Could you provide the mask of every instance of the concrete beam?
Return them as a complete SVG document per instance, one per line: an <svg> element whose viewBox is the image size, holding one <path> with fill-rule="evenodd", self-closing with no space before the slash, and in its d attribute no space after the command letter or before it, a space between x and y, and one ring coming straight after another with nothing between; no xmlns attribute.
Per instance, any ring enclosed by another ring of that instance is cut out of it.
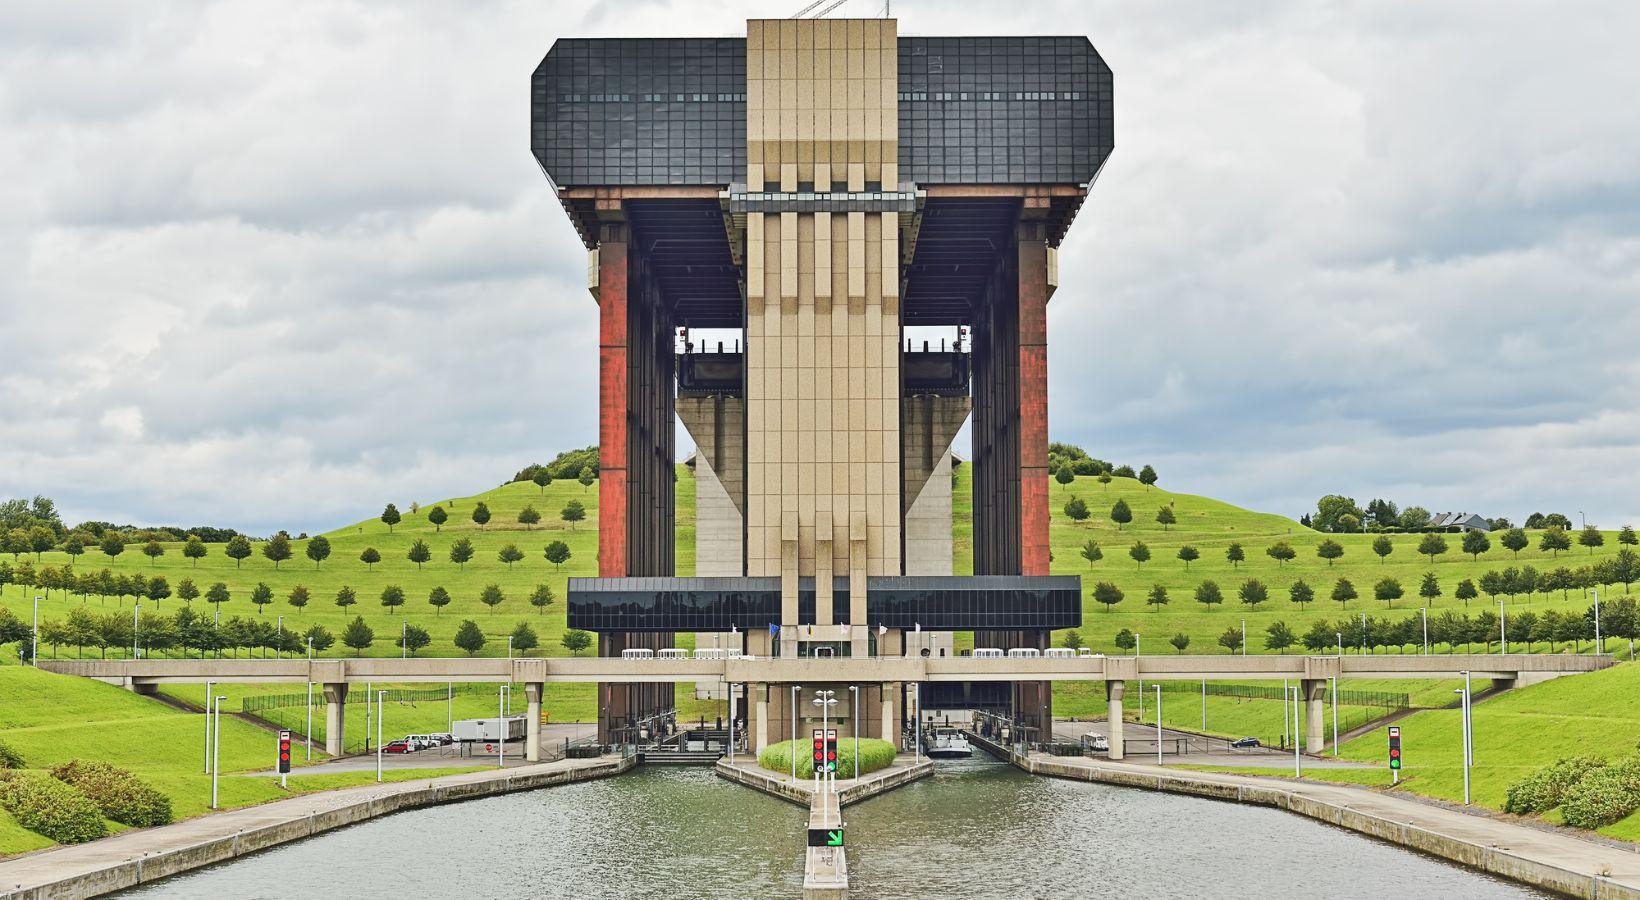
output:
<svg viewBox="0 0 1640 900"><path fill-rule="evenodd" d="M326 725L325 752L332 757L339 757L345 753L345 703L349 687L347 683L324 683L323 688L326 705Z"/></svg>
<svg viewBox="0 0 1640 900"><path fill-rule="evenodd" d="M1123 744L1125 728L1124 709L1125 681L1105 681L1107 696L1107 737L1110 747L1107 756L1112 760L1120 760L1124 758L1124 749Z"/></svg>

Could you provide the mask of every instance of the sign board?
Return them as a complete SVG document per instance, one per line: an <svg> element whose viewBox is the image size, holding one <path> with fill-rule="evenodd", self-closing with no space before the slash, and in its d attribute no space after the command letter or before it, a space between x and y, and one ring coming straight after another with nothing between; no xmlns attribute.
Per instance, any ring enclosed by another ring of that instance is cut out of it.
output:
<svg viewBox="0 0 1640 900"><path fill-rule="evenodd" d="M1388 734L1389 767L1393 770L1399 770L1402 766L1402 753L1400 728L1396 726L1389 726Z"/></svg>
<svg viewBox="0 0 1640 900"><path fill-rule="evenodd" d="M291 770L291 758L292 732L288 730L281 730L278 734L278 743L277 770L278 774L288 774Z"/></svg>
<svg viewBox="0 0 1640 900"><path fill-rule="evenodd" d="M844 847L844 830L839 827L834 829L822 828L808 828L808 847Z"/></svg>

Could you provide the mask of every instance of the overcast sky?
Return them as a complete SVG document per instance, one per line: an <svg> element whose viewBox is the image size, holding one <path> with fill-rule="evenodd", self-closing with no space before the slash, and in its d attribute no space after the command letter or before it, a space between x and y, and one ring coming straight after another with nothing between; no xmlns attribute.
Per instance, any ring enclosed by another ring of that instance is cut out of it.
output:
<svg viewBox="0 0 1640 900"><path fill-rule="evenodd" d="M316 531L401 503L486 490L525 464L595 440L596 310L584 287L585 255L528 149L528 75L557 36L741 34L746 16L787 16L803 3L453 2L6 2L0 21L0 496L51 494L70 518ZM1632 2L1135 2L901 3L893 5L904 34L1087 34L1115 72L1116 150L1061 250L1061 286L1050 307L1051 434L1110 460L1157 466L1165 486L1297 516L1328 491L1512 517L1552 508L1611 527L1640 519L1640 354L1640 5Z"/></svg>

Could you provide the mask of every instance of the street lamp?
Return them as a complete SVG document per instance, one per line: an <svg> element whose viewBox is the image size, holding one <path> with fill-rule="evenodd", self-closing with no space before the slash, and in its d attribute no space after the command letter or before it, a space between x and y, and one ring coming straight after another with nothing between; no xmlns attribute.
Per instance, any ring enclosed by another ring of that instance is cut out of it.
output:
<svg viewBox="0 0 1640 900"><path fill-rule="evenodd" d="M1428 656L1430 651L1429 644L1429 635L1428 626L1427 607L1421 608L1423 633L1423 654Z"/></svg>
<svg viewBox="0 0 1640 900"><path fill-rule="evenodd" d="M859 760L859 701L857 685L849 685L851 696L851 710L853 718L852 733L854 748L854 764L853 773L856 780L860 779Z"/></svg>
<svg viewBox="0 0 1640 900"><path fill-rule="evenodd" d="M1504 601L1500 599L1498 602L1499 608L1500 646L1500 655L1507 654L1508 650L1507 643L1506 618L1506 611Z"/></svg>
<svg viewBox="0 0 1640 900"><path fill-rule="evenodd" d="M1291 688L1291 696L1293 709L1291 722L1294 748L1294 777L1301 777L1301 740L1299 734L1301 728L1299 707L1300 699L1300 688Z"/></svg>
<svg viewBox="0 0 1640 900"><path fill-rule="evenodd" d="M791 720L791 776L795 784L796 781L796 762L798 746L797 734L797 712L800 693L800 685L793 684L791 690L792 697L791 702L792 715Z"/></svg>
<svg viewBox="0 0 1640 900"><path fill-rule="evenodd" d="M1601 655L1603 651L1603 643L1601 630L1599 590L1595 588L1592 592L1593 598L1595 640L1596 648L1595 652L1597 656Z"/></svg>
<svg viewBox="0 0 1640 900"><path fill-rule="evenodd" d="M1246 651L1247 640L1246 633L1246 621L1244 617L1241 621L1241 655L1246 656Z"/></svg>
<svg viewBox="0 0 1640 900"><path fill-rule="evenodd" d="M139 653L138 618L140 611L140 601L134 603L133 612L133 646L132 659L137 660Z"/></svg>
<svg viewBox="0 0 1640 900"><path fill-rule="evenodd" d="M306 727L305 731L306 737L306 759L311 761L312 741L312 698L313 682L307 681Z"/></svg>
<svg viewBox="0 0 1640 900"><path fill-rule="evenodd" d="M207 681L203 707L205 716L204 773L209 774L211 770L212 751L213 743L212 732L211 699L213 695L214 681Z"/></svg>
<svg viewBox="0 0 1640 900"><path fill-rule="evenodd" d="M31 660L36 669L38 666L39 604L42 598L39 594L34 597L33 614L33 620L31 654Z"/></svg>
<svg viewBox="0 0 1640 900"><path fill-rule="evenodd" d="M1344 654L1342 642L1342 634L1341 631L1336 633L1337 638L1338 654L1340 660Z"/></svg>
<svg viewBox="0 0 1640 900"><path fill-rule="evenodd" d="M1155 705L1156 711L1157 766L1163 765L1163 736L1161 686L1159 682L1154 685L1156 701Z"/></svg>
<svg viewBox="0 0 1640 900"><path fill-rule="evenodd" d="M839 702L833 696L835 692L830 690L821 690L816 692L816 697L812 702L820 709L822 724L822 745L828 743L829 719L830 708ZM817 781L824 780L829 773L820 770L829 768L823 765L814 772ZM794 759L795 757L795 744L794 746Z"/></svg>
<svg viewBox="0 0 1640 900"><path fill-rule="evenodd" d="M210 717L213 721L212 728L214 732L212 741L211 772L211 809L218 809L218 782L220 771L219 759L220 741L220 713L223 696L218 695L214 697L207 697L207 708L214 711Z"/></svg>
<svg viewBox="0 0 1640 900"><path fill-rule="evenodd" d="M506 701L507 685L501 684L498 691L498 739L497 743L498 753L498 768L504 768L505 760L505 741L507 736Z"/></svg>
<svg viewBox="0 0 1640 900"><path fill-rule="evenodd" d="M276 658L282 658L282 627L283 615L277 616L276 631Z"/></svg>
<svg viewBox="0 0 1640 900"><path fill-rule="evenodd" d="M1471 801L1470 780L1470 738L1468 714L1469 696L1467 688L1454 689L1454 693L1460 694L1461 706L1461 727L1464 804L1469 805Z"/></svg>
<svg viewBox="0 0 1640 900"><path fill-rule="evenodd" d="M1335 758L1339 755L1338 720L1338 678L1334 675L1331 679L1331 685L1333 745L1333 754Z"/></svg>
<svg viewBox="0 0 1640 900"><path fill-rule="evenodd" d="M387 689L377 691L376 705L377 709L376 720L377 731L376 778L378 783L383 781L383 757L382 734L383 704Z"/></svg>

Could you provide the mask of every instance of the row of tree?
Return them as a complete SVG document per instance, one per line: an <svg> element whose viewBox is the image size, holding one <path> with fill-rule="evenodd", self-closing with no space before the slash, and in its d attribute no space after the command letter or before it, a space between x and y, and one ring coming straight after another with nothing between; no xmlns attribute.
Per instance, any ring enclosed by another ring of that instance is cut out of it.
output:
<svg viewBox="0 0 1640 900"><path fill-rule="evenodd" d="M41 621L38 642L55 656L61 647L75 647L78 655L93 647L105 658L111 649L130 656L133 652L209 656L252 654L324 654L337 644L339 638L324 626L316 623L303 630L285 629L263 620L234 617L219 620L201 615L187 606L170 615L148 610L134 619L122 613L100 613L78 606L61 618ZM8 610L0 608L0 643L18 642L24 660L32 653L33 629ZM339 643L359 656L376 643L376 631L358 615L342 629ZM390 640L411 656L430 645L433 639L426 627L402 622ZM473 620L462 620L450 641L469 655L477 654L491 639ZM507 634L513 654L527 655L539 646L537 632L527 621L521 621ZM570 628L560 639L562 645L576 655L592 646L590 633Z"/></svg>
<svg viewBox="0 0 1640 900"><path fill-rule="evenodd" d="M576 523L586 519L585 506L577 499L571 498L560 511L560 519L574 529ZM487 530L487 526L492 520L493 516L486 502L478 501L470 514L471 521L483 530ZM542 520L541 514L534 506L526 504L518 513L517 522L529 531ZM450 516L442 505L436 505L428 509L426 516L429 523L434 524L436 532L441 532L442 526L448 522ZM402 522L403 518L395 503L388 503L379 518L392 532L394 527ZM588 485L592 483L592 478L585 478L582 483ZM551 478L538 474L550 483Z"/></svg>

